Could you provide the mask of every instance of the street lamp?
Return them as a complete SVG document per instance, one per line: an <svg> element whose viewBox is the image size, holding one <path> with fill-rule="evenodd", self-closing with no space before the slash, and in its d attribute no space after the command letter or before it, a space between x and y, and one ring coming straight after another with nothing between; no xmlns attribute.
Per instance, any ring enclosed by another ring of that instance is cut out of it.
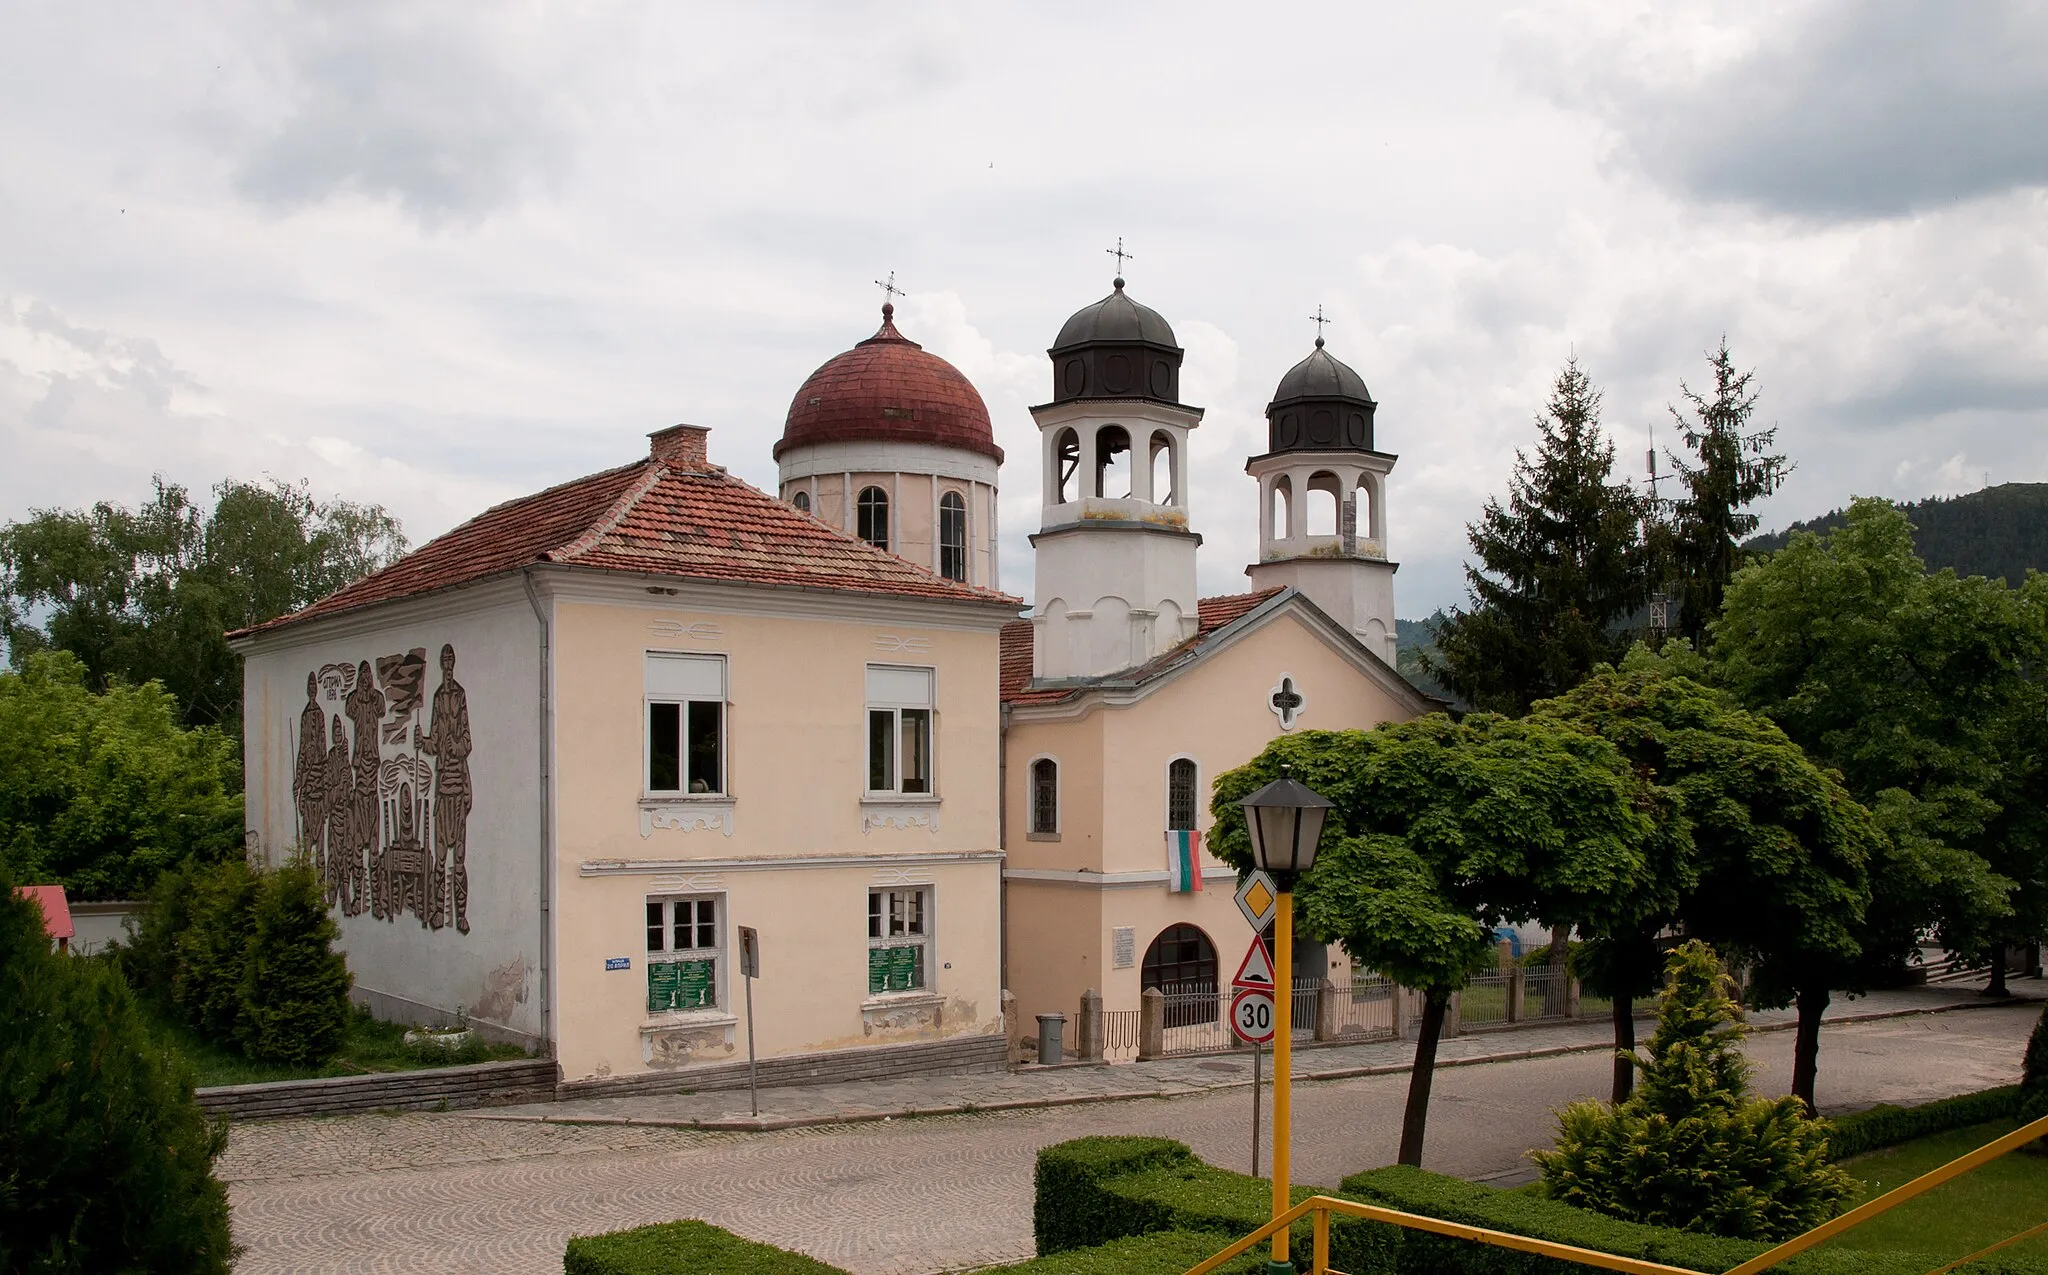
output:
<svg viewBox="0 0 2048 1275"><path fill-rule="evenodd" d="M1291 1111L1292 892L1298 877L1312 868L1324 823L1333 803L1290 777L1291 768L1283 765L1283 776L1259 789L1242 801L1255 864L1273 878L1278 895L1275 907L1275 995L1272 1210L1276 1218L1289 1207ZM1294 1268L1289 1258L1287 1230L1282 1229L1273 1234L1268 1275L1293 1275Z"/></svg>

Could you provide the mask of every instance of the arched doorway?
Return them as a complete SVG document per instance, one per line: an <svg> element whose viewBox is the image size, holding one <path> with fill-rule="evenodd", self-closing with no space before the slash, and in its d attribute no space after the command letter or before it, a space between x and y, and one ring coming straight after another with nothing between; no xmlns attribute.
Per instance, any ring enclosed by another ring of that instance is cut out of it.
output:
<svg viewBox="0 0 2048 1275"><path fill-rule="evenodd" d="M1219 1011L1217 951L1209 938L1198 926L1179 922L1164 929L1146 949L1141 968L1141 988L1157 988L1166 995L1165 1026L1174 1027L1215 1021Z"/></svg>

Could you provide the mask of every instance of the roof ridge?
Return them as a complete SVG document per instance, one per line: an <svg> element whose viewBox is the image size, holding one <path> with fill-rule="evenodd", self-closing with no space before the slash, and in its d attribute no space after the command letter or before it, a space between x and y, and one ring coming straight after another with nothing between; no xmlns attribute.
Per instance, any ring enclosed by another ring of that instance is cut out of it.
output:
<svg viewBox="0 0 2048 1275"><path fill-rule="evenodd" d="M564 546L542 552L541 559L553 562L569 562L587 552L619 525L639 502L658 485L668 472L667 467L657 462L640 461L634 463L644 466L645 472L613 504L608 510L581 535Z"/></svg>

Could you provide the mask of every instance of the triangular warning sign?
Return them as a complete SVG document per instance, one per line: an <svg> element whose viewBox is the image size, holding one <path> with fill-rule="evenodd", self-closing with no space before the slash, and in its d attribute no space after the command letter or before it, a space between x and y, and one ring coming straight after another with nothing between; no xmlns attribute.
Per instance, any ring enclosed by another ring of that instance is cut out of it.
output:
<svg viewBox="0 0 2048 1275"><path fill-rule="evenodd" d="M1232 982L1232 987L1242 989L1246 988L1270 991L1276 987L1275 971L1265 944L1259 937L1254 937L1248 950Z"/></svg>

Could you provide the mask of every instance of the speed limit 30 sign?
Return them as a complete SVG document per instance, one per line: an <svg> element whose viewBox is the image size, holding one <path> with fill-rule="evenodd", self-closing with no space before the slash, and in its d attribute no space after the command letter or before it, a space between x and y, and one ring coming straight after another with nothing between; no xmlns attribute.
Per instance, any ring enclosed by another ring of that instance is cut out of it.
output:
<svg viewBox="0 0 2048 1275"><path fill-rule="evenodd" d="M1261 1044L1271 1042L1275 1033L1275 1007L1272 993L1268 990L1246 988L1236 992L1232 999L1230 1009L1231 1027L1235 1036L1244 1043Z"/></svg>

